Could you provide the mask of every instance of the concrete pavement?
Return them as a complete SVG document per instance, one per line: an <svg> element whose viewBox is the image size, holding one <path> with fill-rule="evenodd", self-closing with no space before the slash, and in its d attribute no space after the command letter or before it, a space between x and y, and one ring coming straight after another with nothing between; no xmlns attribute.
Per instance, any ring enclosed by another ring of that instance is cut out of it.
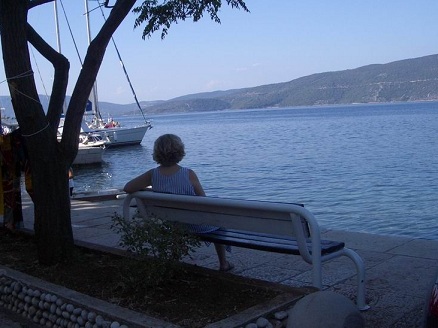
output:
<svg viewBox="0 0 438 328"><path fill-rule="evenodd" d="M364 260L366 267L366 299L371 309L362 313L367 327L406 327L413 328L422 326L423 308L427 293L438 268L438 241L426 240L392 236L386 236L344 231L323 231L323 238L342 241L350 248L354 249ZM234 274L297 287L307 286L311 284L311 267L299 257L244 249L234 248L229 258L235 265ZM100 194L96 196L86 195L82 198L72 199L72 226L75 240L88 242L110 247L118 248L119 236L110 229L112 216L116 213L121 214L122 201L114 198L113 192ZM356 293L356 272L352 262L346 258L339 258L323 265L323 288L342 294L354 301ZM217 269L217 260L214 247L202 247L186 262L208 268ZM33 229L33 205L27 197L23 197L24 221L25 228Z"/></svg>

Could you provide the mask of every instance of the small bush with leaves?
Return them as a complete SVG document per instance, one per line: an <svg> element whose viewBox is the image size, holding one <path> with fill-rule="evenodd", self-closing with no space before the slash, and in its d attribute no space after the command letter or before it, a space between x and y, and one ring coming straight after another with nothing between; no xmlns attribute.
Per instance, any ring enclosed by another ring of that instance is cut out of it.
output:
<svg viewBox="0 0 438 328"><path fill-rule="evenodd" d="M138 256L140 260L137 264L135 269L130 268L131 274L131 280L133 274L141 277L143 283L150 284L158 284L164 280L171 277L178 268L178 262L184 257L189 255L195 248L200 246L200 241L195 235L188 232L183 225L176 223L159 219L153 216L145 219L138 216L128 219L124 218L117 214L112 217L112 224L111 229L117 232L121 237L119 245Z"/></svg>

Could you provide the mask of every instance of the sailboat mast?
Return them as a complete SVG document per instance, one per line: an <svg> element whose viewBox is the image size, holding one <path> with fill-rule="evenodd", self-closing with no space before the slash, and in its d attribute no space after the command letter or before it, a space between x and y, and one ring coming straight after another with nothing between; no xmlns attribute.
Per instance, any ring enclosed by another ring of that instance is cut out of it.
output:
<svg viewBox="0 0 438 328"><path fill-rule="evenodd" d="M57 49L59 53L62 53L61 50L60 34L59 23L58 15L57 0L55 0L54 3L54 9L55 23L55 27L57 39Z"/></svg>
<svg viewBox="0 0 438 328"><path fill-rule="evenodd" d="M101 120L103 120L102 119L98 106L97 85L96 81L95 80L89 99L90 98L92 105L92 112L96 119ZM91 32L89 14L88 0L84 0L85 6L85 14L87 30L88 41L88 45L90 45L91 41Z"/></svg>
<svg viewBox="0 0 438 328"><path fill-rule="evenodd" d="M54 3L54 11L55 23L55 27L57 42L57 47L58 53L62 54L61 47L60 35L59 20L58 9L57 4L57 0L55 0ZM63 113L65 116L67 109L67 107L64 99L63 108Z"/></svg>
<svg viewBox="0 0 438 328"><path fill-rule="evenodd" d="M91 32L89 16L88 0L84 0L85 5L85 9L86 25L87 29L88 43L89 45L91 42Z"/></svg>

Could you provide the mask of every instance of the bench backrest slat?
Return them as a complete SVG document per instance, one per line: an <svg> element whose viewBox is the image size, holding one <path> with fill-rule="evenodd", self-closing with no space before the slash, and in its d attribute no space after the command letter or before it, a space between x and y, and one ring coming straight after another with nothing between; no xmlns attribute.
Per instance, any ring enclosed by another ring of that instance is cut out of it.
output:
<svg viewBox="0 0 438 328"><path fill-rule="evenodd" d="M278 218L280 217L275 218L263 215L263 213L254 213L248 212L244 214L235 214L222 213L218 213L207 211L196 210L196 215L193 215L192 210L182 209L178 208L162 207L143 204L147 206L145 214L146 216L150 215L164 220L184 222L184 223L210 225L232 229L244 230L258 232L293 236L295 235L291 221L291 217L286 214L284 217Z"/></svg>
<svg viewBox="0 0 438 328"><path fill-rule="evenodd" d="M189 223L214 225L227 228L292 236L296 238L301 237L308 238L308 229L319 236L319 228L314 216L301 205L296 204L217 198L156 193L151 191L139 191L128 196L136 199L139 210L146 216L152 213L162 219L181 221Z"/></svg>

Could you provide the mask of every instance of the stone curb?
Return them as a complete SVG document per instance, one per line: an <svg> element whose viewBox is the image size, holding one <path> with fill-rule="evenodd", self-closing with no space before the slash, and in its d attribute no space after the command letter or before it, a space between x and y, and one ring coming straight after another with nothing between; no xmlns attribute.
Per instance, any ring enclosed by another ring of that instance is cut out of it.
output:
<svg viewBox="0 0 438 328"><path fill-rule="evenodd" d="M72 305L71 312L75 309L85 310L89 313L94 313L102 318L101 322L95 327L118 327L141 328L178 328L180 326L151 317L89 296L66 288L0 265L0 278L8 278L16 283L15 285L23 286L27 290L38 291L39 295L45 295L50 308L50 303L49 298L52 297L54 301L62 299L62 303ZM289 308L305 295L298 296L286 293L273 299L250 308L240 313L214 323L207 325L206 328L220 328L243 327L249 323L254 322L261 317L273 316L277 312ZM20 314L37 323L32 315L35 311L26 311L23 309ZM0 280L0 297L4 297L9 294L4 292L4 287ZM61 314L56 317L52 317L50 321L55 322L58 318L63 319ZM8 302L0 302L0 305L6 306ZM18 296L14 299L18 302Z"/></svg>
<svg viewBox="0 0 438 328"><path fill-rule="evenodd" d="M130 328L176 328L179 326L124 308L118 306L63 287L20 272L0 265L1 277L6 277L34 290L38 290L42 293L49 294L61 299L65 302L72 304L76 309L86 309L90 312L94 312L98 315L100 314L106 321L110 320L119 322L126 325ZM0 293L1 296L5 293Z"/></svg>

